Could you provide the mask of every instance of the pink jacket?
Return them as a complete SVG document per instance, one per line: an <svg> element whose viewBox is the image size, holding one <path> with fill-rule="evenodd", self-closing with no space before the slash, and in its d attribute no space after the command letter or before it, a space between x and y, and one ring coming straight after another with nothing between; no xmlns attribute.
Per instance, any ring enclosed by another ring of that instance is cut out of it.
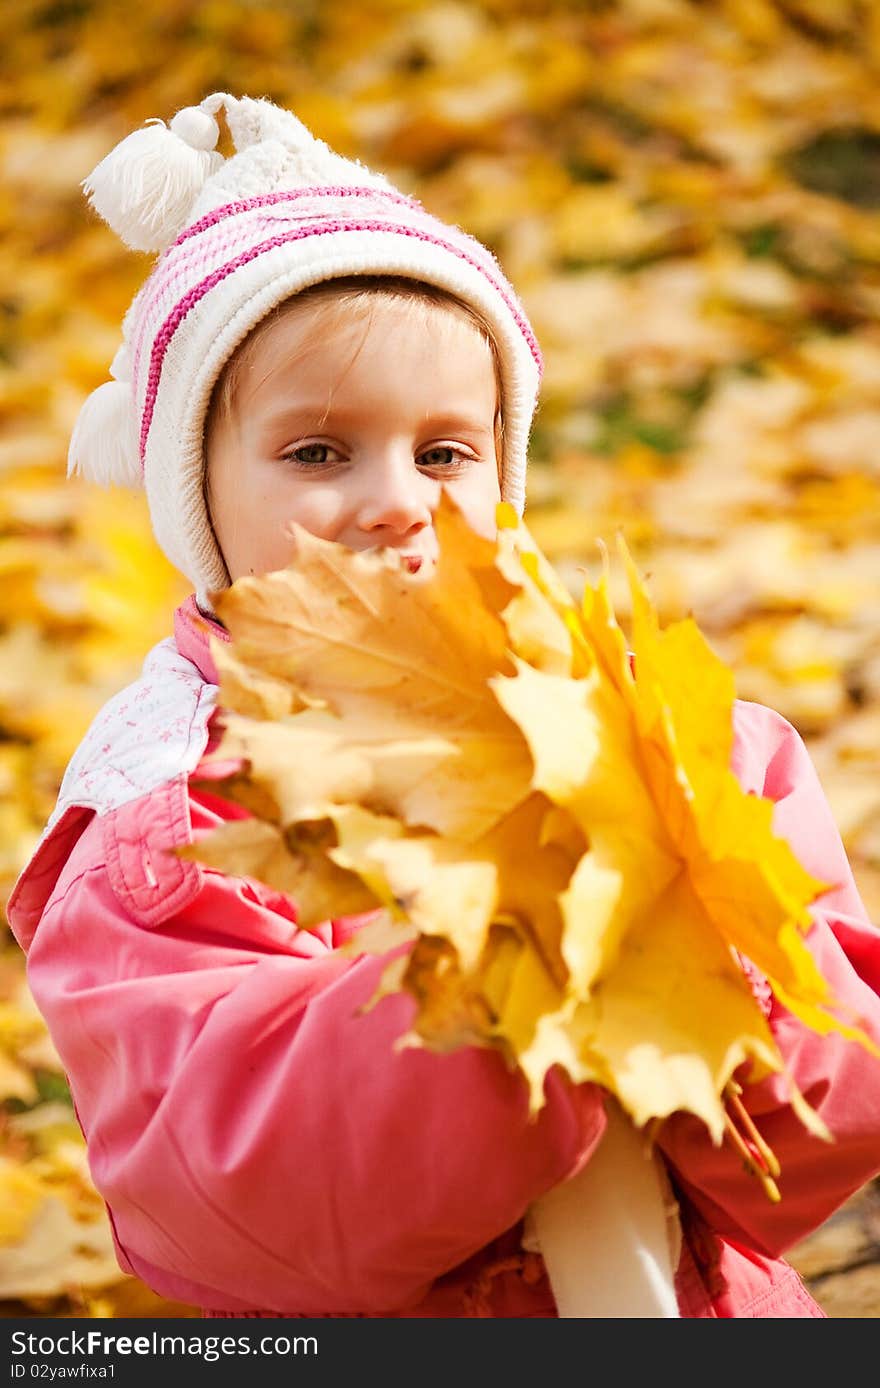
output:
<svg viewBox="0 0 880 1388"><path fill-rule="evenodd" d="M531 1201L585 1165L604 1130L601 1092L551 1074L546 1105L535 1123L528 1122L524 1086L492 1052L472 1048L447 1056L392 1047L412 1015L411 999L395 995L361 1016L385 961L342 956L334 949L358 922L333 920L313 933L298 929L294 904L253 880L230 878L166 853L238 812L190 780L209 743L216 677L202 621L191 598L175 615L175 634L149 654L141 680L110 701L71 763L51 823L9 901L9 921L28 959L28 980L68 1074L95 1184L106 1200L121 1267L163 1295L220 1316L553 1317L556 1309L540 1255L520 1247L521 1220ZM763 989L770 1022L799 1086L836 1136L832 1146L807 1136L775 1078L745 1089L747 1105L782 1162L782 1203L772 1206L727 1144L714 1148L698 1121L678 1114L664 1125L660 1141L680 1205L685 1238L675 1286L684 1317L821 1316L782 1254L880 1170L880 1063L854 1043L815 1036L772 1000ZM880 937L866 917L829 810L803 743L783 718L758 705L737 705L735 769L745 787L777 801L776 824L813 874L838 884L823 899L808 941L837 995L880 1043Z"/></svg>

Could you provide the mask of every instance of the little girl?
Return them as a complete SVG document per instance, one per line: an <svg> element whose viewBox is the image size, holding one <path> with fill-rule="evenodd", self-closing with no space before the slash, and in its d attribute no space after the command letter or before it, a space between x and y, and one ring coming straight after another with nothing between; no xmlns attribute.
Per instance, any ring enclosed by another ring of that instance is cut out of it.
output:
<svg viewBox="0 0 880 1388"><path fill-rule="evenodd" d="M394 1050L413 1015L413 999L395 994L361 1016L386 960L339 952L359 921L334 918L314 932L297 929L296 903L253 880L230 877L169 853L240 812L206 789L217 687L208 638L226 635L212 614L211 595L238 578L292 562L292 523L353 548L396 547L414 575L429 573L437 555L433 516L444 485L474 528L491 537L499 497L523 510L527 438L540 378L540 354L522 306L490 253L364 168L333 154L288 113L267 102L217 95L128 137L85 181L95 207L133 248L163 251L128 312L109 381L86 401L71 440L71 466L93 480L145 486L157 541L195 590L174 616L174 633L147 656L141 678L100 712L66 773L55 812L9 903L10 923L28 959L29 984L66 1069L95 1184L106 1202L120 1265L165 1297L202 1308L207 1316L556 1317L558 1309L542 1255L524 1232L526 1211L588 1165L606 1130L603 1092L551 1071L540 1116L529 1122L525 1085L494 1050ZM831 1145L808 1135L788 1104L784 1077L744 1086L744 1101L782 1163L782 1202L772 1205L729 1145L714 1146L696 1118L673 1114L658 1136L682 1231L674 1278L676 1311L684 1317L822 1316L782 1254L880 1170L880 1064L858 1045L807 1030L753 980L792 1078L835 1136ZM737 704L734 768L745 789L776 801L775 824L811 874L834 885L818 902L808 943L835 996L880 1043L880 941L862 906L826 801L800 738L777 714L756 705ZM215 149L223 109L236 152L224 161ZM625 1284L614 1315L632 1312Z"/></svg>

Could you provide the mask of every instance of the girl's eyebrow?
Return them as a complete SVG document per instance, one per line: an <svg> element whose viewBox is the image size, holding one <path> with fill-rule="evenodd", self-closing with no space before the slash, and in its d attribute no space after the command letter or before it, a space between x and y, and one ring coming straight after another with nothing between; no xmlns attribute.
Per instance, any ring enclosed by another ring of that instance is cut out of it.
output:
<svg viewBox="0 0 880 1388"><path fill-rule="evenodd" d="M334 420L344 424L351 418L357 418L360 413L359 409L348 411L343 407L335 408L325 400L312 402L307 401L280 407L264 416L259 422L262 429L272 430L298 423L324 423L332 416ZM420 427L442 433L464 432L474 435L494 437L495 419L488 425L472 415L447 411L442 412L424 414Z"/></svg>
<svg viewBox="0 0 880 1388"><path fill-rule="evenodd" d="M453 432L462 431L474 434L482 434L488 436L492 436L494 432L494 419L492 424L487 424L480 422L475 418L466 414L440 413L435 414L425 414L422 427L435 429L439 432Z"/></svg>
<svg viewBox="0 0 880 1388"><path fill-rule="evenodd" d="M260 421L262 425L270 428L306 418L324 417L331 411L326 399L319 402L299 402L294 405L283 406L266 414Z"/></svg>

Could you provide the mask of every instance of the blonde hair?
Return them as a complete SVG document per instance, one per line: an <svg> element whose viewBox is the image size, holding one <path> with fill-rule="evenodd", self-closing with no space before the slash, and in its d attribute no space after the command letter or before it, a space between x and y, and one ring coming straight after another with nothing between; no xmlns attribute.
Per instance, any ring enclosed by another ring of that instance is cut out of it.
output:
<svg viewBox="0 0 880 1388"><path fill-rule="evenodd" d="M454 314L471 325L488 345L492 355L499 400L499 408L496 429L499 440L503 432L502 390L499 352L488 321L475 309L448 291L423 281L392 275L363 275L340 277L311 285L277 304L256 326L227 360L214 386L206 417L203 436L207 444L212 428L231 414L243 371L265 335L281 317L305 304L325 304L342 312L368 309L377 296L393 298L410 307L423 309L438 308ZM499 480L501 468L501 452L498 448Z"/></svg>

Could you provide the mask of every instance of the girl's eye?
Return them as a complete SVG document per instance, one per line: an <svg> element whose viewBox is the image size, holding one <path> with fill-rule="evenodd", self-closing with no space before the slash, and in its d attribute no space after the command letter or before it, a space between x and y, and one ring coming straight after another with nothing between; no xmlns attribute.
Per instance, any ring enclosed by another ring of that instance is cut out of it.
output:
<svg viewBox="0 0 880 1388"><path fill-rule="evenodd" d="M447 468L454 464L466 461L465 456L453 446L434 446L418 456L417 461L420 465L428 467L443 467Z"/></svg>
<svg viewBox="0 0 880 1388"><path fill-rule="evenodd" d="M310 466L318 466L331 461L332 450L329 445L317 442L299 446L284 454L284 459Z"/></svg>

